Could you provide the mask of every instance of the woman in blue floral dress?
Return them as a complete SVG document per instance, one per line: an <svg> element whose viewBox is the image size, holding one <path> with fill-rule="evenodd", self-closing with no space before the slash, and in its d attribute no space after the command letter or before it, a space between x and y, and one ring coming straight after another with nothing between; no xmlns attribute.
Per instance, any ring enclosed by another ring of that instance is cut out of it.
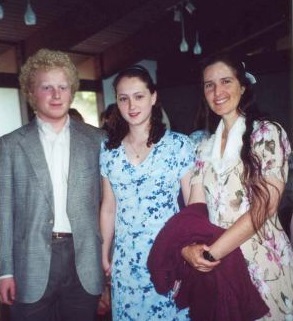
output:
<svg viewBox="0 0 293 321"><path fill-rule="evenodd" d="M229 56L216 56L204 63L203 72L203 87L205 99L211 110L222 118L214 135L206 142L199 145L195 170L192 180L190 203L206 202L208 207L211 222L226 229L222 236L209 246L203 244L192 245L184 248L182 252L185 259L198 270L207 273L217 268L223 258L236 248L240 246L246 261L251 278L270 311L259 320L274 321L288 321L293 320L293 251L288 238L281 226L277 214L277 210L286 181L288 172L288 158L291 150L287 135L281 126L260 116L253 99L253 89L250 81L251 77L246 71L242 63Z"/></svg>
<svg viewBox="0 0 293 321"><path fill-rule="evenodd" d="M167 220L179 210L177 198L181 187L185 202L189 199L191 170L194 165L193 142L185 135L167 130L162 122L162 114L161 109L157 102L157 94L151 78L147 70L140 66L133 66L119 73L113 84L117 99L117 106L108 123L108 140L103 144L100 161L103 180L103 197L101 209L101 231L104 242L102 251L103 267L107 275L112 275L112 307L113 321L154 321L165 320L172 321L189 320L187 310L177 311L171 292L167 297L157 294L151 281L146 262L151 247L156 236ZM113 257L111 257L111 246L113 238Z"/></svg>

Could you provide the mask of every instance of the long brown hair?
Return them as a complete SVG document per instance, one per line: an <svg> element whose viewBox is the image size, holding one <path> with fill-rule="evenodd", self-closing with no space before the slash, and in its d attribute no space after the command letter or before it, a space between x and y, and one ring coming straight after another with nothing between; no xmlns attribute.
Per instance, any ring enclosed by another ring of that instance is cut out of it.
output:
<svg viewBox="0 0 293 321"><path fill-rule="evenodd" d="M225 54L211 57L202 62L202 76L205 69L207 67L218 62L222 62L232 69L241 86L245 87L245 91L241 97L239 104L237 108L239 114L245 117L246 129L242 137L243 145L240 152L240 156L243 163L244 169L241 180L247 193L250 206L250 213L254 231L263 235L263 224L269 217L269 211L270 195L268 185L272 186L276 191L279 197L279 202L281 196L277 187L267 182L262 173L262 167L261 160L255 152L252 146L251 136L252 136L255 121L259 121L261 126L269 122L270 123L275 125L280 133L279 137L281 142L281 128L277 123L270 121L269 116L260 112L256 103L253 86L246 72L244 63L228 54ZM207 100L203 97L203 103L207 106ZM283 155L285 152L283 146ZM203 85L203 78L202 80L202 87Z"/></svg>
<svg viewBox="0 0 293 321"><path fill-rule="evenodd" d="M129 132L129 125L122 116L117 106L112 112L111 116L107 124L108 139L106 143L106 147L111 150L120 146L123 139ZM116 95L117 92L117 87L122 78L126 77L131 78L133 77L138 78L145 83L151 94L156 93L156 88L154 83L147 69L139 65L135 65L120 72L113 81L113 86ZM147 147L154 143L157 143L165 133L166 127L162 120L162 109L160 104L157 98L157 102L153 105L152 110L150 122L150 129L149 136L147 142Z"/></svg>

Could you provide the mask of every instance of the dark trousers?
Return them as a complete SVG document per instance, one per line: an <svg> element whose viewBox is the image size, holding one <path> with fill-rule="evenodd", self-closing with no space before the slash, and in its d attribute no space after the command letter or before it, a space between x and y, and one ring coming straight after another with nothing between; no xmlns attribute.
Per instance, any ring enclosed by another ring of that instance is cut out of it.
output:
<svg viewBox="0 0 293 321"><path fill-rule="evenodd" d="M75 265L73 240L70 238L64 238L62 239L56 239L52 241L52 255L48 285L42 298L37 302L28 304L16 302L11 306L11 321L94 321L96 318L96 313L98 301L98 296L91 295L84 290L78 278Z"/></svg>

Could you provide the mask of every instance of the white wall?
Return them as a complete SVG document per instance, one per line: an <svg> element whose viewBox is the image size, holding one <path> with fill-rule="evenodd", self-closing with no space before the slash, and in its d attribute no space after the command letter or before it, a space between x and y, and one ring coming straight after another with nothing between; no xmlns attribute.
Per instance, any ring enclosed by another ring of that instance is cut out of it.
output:
<svg viewBox="0 0 293 321"><path fill-rule="evenodd" d="M22 125L20 107L19 94L17 89L0 88L0 136L10 132L18 128Z"/></svg>

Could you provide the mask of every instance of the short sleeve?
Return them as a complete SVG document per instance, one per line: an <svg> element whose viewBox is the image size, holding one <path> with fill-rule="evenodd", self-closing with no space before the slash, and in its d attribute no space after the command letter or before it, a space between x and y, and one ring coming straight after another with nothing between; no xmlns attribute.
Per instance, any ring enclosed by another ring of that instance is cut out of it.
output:
<svg viewBox="0 0 293 321"><path fill-rule="evenodd" d="M204 130L197 130L193 132L189 135L190 140L191 138L195 145L196 146L198 146L204 139L209 138L210 134L209 135L208 131Z"/></svg>
<svg viewBox="0 0 293 321"><path fill-rule="evenodd" d="M187 137L184 136L181 142L181 146L178 154L180 167L179 176L181 178L189 171L193 169L195 161L195 146L193 142L190 138L186 136Z"/></svg>
<svg viewBox="0 0 293 321"><path fill-rule="evenodd" d="M193 174L191 180L191 185L198 184L202 184L205 165L206 162L203 160L201 156L202 152L202 146L204 145L204 141L199 144L197 149L196 150L196 156L194 169Z"/></svg>
<svg viewBox="0 0 293 321"><path fill-rule="evenodd" d="M108 157L109 151L106 149L105 142L104 140L101 145L100 158L100 171L102 176L104 177L108 177Z"/></svg>
<svg viewBox="0 0 293 321"><path fill-rule="evenodd" d="M258 156L261 162L262 172L263 176L269 176L274 177L283 182L286 183L288 174L288 160L291 150L290 144L286 133L280 125L268 122L259 122L254 131L252 135L252 140L253 148L255 152Z"/></svg>

